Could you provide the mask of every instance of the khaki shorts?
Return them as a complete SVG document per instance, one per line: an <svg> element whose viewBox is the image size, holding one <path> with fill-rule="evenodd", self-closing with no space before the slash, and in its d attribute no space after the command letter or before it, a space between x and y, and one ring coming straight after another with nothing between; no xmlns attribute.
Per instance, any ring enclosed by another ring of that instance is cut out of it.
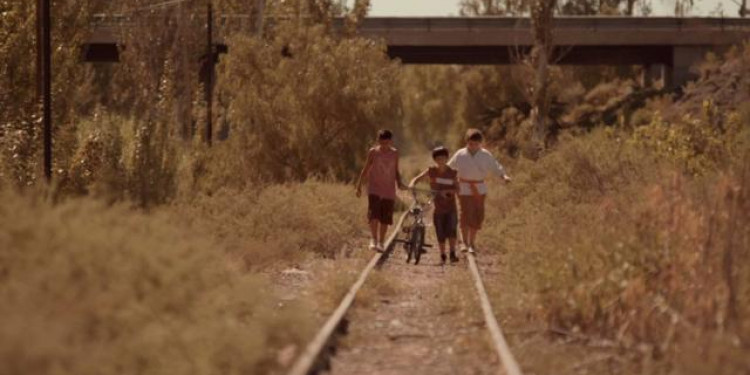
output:
<svg viewBox="0 0 750 375"><path fill-rule="evenodd" d="M484 220L485 212L484 207L485 195L478 196L468 195L459 195L460 211L460 216L461 226L477 230L481 229Z"/></svg>

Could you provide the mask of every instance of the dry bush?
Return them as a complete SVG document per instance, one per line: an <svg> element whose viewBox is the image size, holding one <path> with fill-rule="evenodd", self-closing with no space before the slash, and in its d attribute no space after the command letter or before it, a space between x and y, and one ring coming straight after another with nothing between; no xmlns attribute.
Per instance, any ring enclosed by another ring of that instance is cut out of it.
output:
<svg viewBox="0 0 750 375"><path fill-rule="evenodd" d="M267 284L261 277L230 270L217 242L198 227L174 225L175 218L166 213L145 215L120 207L109 207L87 200L73 200L53 207L33 198L3 192L0 208L0 296L4 303L0 305L0 356L5 374L113 374L132 373L155 374L193 373L200 374L242 374L268 372L277 367L274 361L275 352L290 343L301 344L310 333L311 324L305 308L277 310Z"/></svg>
<svg viewBox="0 0 750 375"><path fill-rule="evenodd" d="M509 269L529 293L536 293L550 325L608 339L625 348L641 352L643 358L662 360L668 370L679 364L680 373L738 373L747 366L748 316L750 288L749 248L750 206L747 196L750 168L743 162L750 154L746 148L742 157L715 159L722 170L711 174L716 177L684 177L687 170L678 168L652 149L626 140L629 134L599 131L587 136L563 141L557 149L536 163L524 162L516 166L516 178L509 191L493 196L489 202L494 217L503 217L499 224L482 235L491 246L507 253ZM703 366L683 367L686 352L702 354ZM665 368L656 366L642 371L658 373Z"/></svg>
<svg viewBox="0 0 750 375"><path fill-rule="evenodd" d="M680 169L696 175L710 174L733 160L741 159L750 142L750 105L744 105L737 111L729 111L725 112L709 99L703 102L702 114L698 116L687 114L680 118L676 118L671 121L665 121L658 112L652 116L652 120L647 125L636 128L631 141L656 152L659 156L672 162Z"/></svg>
<svg viewBox="0 0 750 375"><path fill-rule="evenodd" d="M132 117L127 118L98 110L93 117L77 124L78 134L77 146L68 169L60 172L55 191L58 199L72 196L89 194L112 201L126 199L141 207L146 208L165 203L176 195L178 180L178 152L177 143L168 123L163 118L157 117L147 121ZM167 105L160 101L159 106Z"/></svg>
<svg viewBox="0 0 750 375"><path fill-rule="evenodd" d="M232 257L240 260L245 268L254 269L265 266L271 261L285 260L294 261L312 255L332 258L361 242L365 228L365 211L362 201L357 199L350 186L311 181L299 184L260 186L243 191L227 190L217 192L211 196L201 195L188 200L178 200L165 209L196 226L204 226L213 234Z"/></svg>

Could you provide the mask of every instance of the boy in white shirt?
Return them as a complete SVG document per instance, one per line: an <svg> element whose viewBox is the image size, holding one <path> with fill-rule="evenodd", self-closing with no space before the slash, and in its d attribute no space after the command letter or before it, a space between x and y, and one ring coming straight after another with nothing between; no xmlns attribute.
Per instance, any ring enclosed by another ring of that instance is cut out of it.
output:
<svg viewBox="0 0 750 375"><path fill-rule="evenodd" d="M484 219L484 202L488 190L484 181L490 174L502 178L506 183L511 181L504 168L494 157L491 153L482 147L483 135L478 129L469 129L466 134L466 147L457 151L447 164L458 171L460 214L460 226L464 244L464 249L473 253L476 249L476 237L478 232L482 227Z"/></svg>

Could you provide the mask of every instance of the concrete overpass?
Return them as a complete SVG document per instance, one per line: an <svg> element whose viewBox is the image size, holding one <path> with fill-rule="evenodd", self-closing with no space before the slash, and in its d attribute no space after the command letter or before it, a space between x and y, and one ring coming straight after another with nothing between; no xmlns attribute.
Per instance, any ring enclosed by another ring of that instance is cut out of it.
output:
<svg viewBox="0 0 750 375"><path fill-rule="evenodd" d="M665 84L669 86L684 84L695 75L690 68L702 59L707 51L721 51L750 38L750 19L727 18L615 17L559 17L554 20L554 41L560 52L557 64L576 65L642 65L658 69L663 76ZM362 36L385 41L390 56L408 64L513 64L513 51L529 50L532 42L528 18L506 17L383 18L371 17L365 19L358 30ZM99 18L90 41L84 48L84 56L87 61L116 61L120 42L117 30L122 30L113 19ZM243 29L243 22L251 23L250 17L219 17L217 28L217 40L221 50L227 51L227 46L222 43L223 37L233 29ZM335 27L341 27L341 19L334 21Z"/></svg>

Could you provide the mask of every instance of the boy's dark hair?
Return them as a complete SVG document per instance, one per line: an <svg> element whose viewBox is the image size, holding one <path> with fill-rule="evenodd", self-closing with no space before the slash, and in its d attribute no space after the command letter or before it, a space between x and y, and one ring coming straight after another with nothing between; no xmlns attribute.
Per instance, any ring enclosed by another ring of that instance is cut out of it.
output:
<svg viewBox="0 0 750 375"><path fill-rule="evenodd" d="M391 140L393 135L391 131L386 129L383 129L378 132L378 140Z"/></svg>
<svg viewBox="0 0 750 375"><path fill-rule="evenodd" d="M433 160L434 160L441 156L449 157L449 151L446 147L442 146L438 146L432 150L432 156Z"/></svg>
<svg viewBox="0 0 750 375"><path fill-rule="evenodd" d="M466 138L466 141L475 141L479 142L483 141L483 135L482 133L479 129L473 128L467 130L465 138Z"/></svg>

